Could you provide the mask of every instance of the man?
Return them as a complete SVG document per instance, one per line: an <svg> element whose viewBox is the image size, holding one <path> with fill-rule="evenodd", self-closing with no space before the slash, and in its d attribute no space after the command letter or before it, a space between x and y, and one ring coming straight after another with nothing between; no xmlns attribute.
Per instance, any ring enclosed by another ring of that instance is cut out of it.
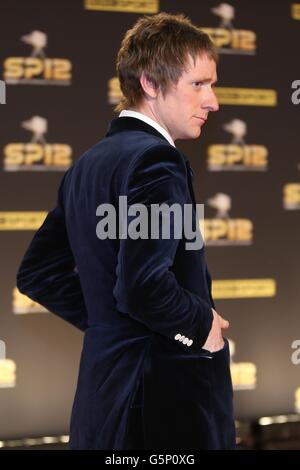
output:
<svg viewBox="0 0 300 470"><path fill-rule="evenodd" d="M186 237L152 238L121 236L104 236L100 229L104 214L103 204L113 204L119 214L119 196L126 196L128 207L137 205L149 208L159 204L193 205L193 225L197 224L191 169L188 160L175 146L176 139L195 139L199 136L210 111L218 111L218 104L213 89L216 79L216 52L209 38L183 16L162 14L140 18L131 30L127 32L118 55L117 69L124 97L118 109L123 111L113 122L105 138L85 153L66 174L59 189L57 207L49 213L44 223L35 236L23 260L17 278L17 285L21 291L85 332L77 389L72 412L70 448L75 449L232 449L235 443L228 344L222 337L222 329L229 325L216 311L211 294L211 280L206 264L203 246L195 250L186 248ZM175 223L170 223L173 235Z"/></svg>

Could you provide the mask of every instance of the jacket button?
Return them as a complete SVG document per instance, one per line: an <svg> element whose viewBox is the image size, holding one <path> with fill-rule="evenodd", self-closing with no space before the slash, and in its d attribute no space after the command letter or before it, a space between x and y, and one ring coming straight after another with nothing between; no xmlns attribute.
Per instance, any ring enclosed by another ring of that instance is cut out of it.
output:
<svg viewBox="0 0 300 470"><path fill-rule="evenodd" d="M181 336L181 334L176 334L175 339L176 340L180 340Z"/></svg>
<svg viewBox="0 0 300 470"><path fill-rule="evenodd" d="M183 341L183 344L186 344L190 341L189 338L186 337Z"/></svg>
<svg viewBox="0 0 300 470"><path fill-rule="evenodd" d="M193 344L193 340L190 339L187 343L188 348L189 347Z"/></svg>

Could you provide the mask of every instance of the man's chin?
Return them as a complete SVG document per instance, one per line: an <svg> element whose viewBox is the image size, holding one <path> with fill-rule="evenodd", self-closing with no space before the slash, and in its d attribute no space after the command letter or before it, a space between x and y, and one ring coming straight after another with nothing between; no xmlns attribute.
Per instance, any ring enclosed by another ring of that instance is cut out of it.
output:
<svg viewBox="0 0 300 470"><path fill-rule="evenodd" d="M201 127L197 127L193 133L193 136L189 138L194 139L195 139L199 137L201 134Z"/></svg>
<svg viewBox="0 0 300 470"><path fill-rule="evenodd" d="M182 134L182 136L176 138L175 140L188 140L197 139L201 134L201 128L198 127L192 130L189 130L189 132L185 134Z"/></svg>

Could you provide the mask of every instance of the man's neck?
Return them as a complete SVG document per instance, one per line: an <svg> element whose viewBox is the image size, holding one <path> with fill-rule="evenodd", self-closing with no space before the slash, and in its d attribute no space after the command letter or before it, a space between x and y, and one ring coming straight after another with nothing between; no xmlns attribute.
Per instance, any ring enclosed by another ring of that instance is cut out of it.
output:
<svg viewBox="0 0 300 470"><path fill-rule="evenodd" d="M171 145L175 147L175 144L171 136L167 130L160 124L156 121L154 116L150 116L149 113L144 112L144 110L130 109L125 109L127 110L124 110L120 113L119 117L134 117L141 120L145 122L153 127L165 137Z"/></svg>

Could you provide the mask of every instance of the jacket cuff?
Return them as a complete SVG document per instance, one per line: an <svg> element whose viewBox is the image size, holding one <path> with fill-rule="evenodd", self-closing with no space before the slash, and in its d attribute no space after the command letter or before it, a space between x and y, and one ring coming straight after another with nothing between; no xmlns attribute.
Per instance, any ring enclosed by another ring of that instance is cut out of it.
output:
<svg viewBox="0 0 300 470"><path fill-rule="evenodd" d="M185 336L184 332L179 332L174 335L174 339L176 343L186 350L186 352L195 353L199 353L202 349L206 341L212 326L213 316L212 307L208 306L203 315L203 316L196 329L196 333L192 334L187 333Z"/></svg>

